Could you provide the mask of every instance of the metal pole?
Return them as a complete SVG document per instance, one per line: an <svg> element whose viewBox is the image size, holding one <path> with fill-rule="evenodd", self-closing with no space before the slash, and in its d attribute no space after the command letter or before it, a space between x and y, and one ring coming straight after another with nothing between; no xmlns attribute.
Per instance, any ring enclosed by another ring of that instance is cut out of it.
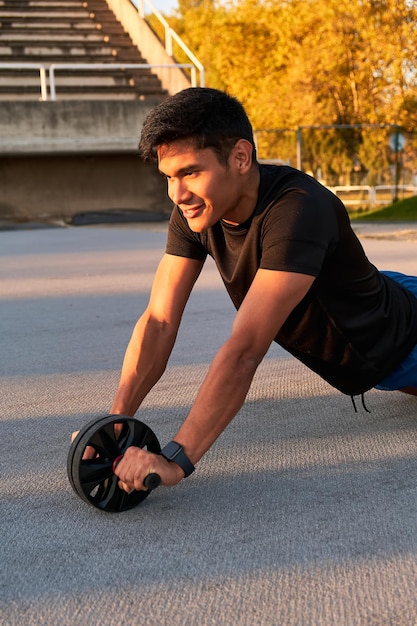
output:
<svg viewBox="0 0 417 626"><path fill-rule="evenodd" d="M196 70L195 66L192 66L191 71L191 85L192 87L196 87L197 85Z"/></svg>
<svg viewBox="0 0 417 626"><path fill-rule="evenodd" d="M54 71L55 67L52 63L49 68L49 81L50 97L51 101L55 101L56 100L55 79L55 75Z"/></svg>
<svg viewBox="0 0 417 626"><path fill-rule="evenodd" d="M297 169L302 170L302 127L297 128Z"/></svg>
<svg viewBox="0 0 417 626"><path fill-rule="evenodd" d="M393 201L394 203L398 201L398 195L399 173L399 128L397 125L395 128L395 178L394 182L395 188L394 197Z"/></svg>
<svg viewBox="0 0 417 626"><path fill-rule="evenodd" d="M41 101L47 101L48 98L47 91L46 75L45 66L41 66L39 72L40 70L40 77L41 97Z"/></svg>
<svg viewBox="0 0 417 626"><path fill-rule="evenodd" d="M144 0L138 0L138 7L137 5L139 17L143 19L145 18L145 11Z"/></svg>

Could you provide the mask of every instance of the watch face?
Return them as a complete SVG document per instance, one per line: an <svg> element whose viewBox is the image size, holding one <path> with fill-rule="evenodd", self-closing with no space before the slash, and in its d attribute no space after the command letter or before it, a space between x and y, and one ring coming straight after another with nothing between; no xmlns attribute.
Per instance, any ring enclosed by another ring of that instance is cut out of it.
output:
<svg viewBox="0 0 417 626"><path fill-rule="evenodd" d="M164 447L162 451L164 456L169 459L172 459L182 450L181 445L173 441L171 441Z"/></svg>
<svg viewBox="0 0 417 626"><path fill-rule="evenodd" d="M161 454L163 456L169 461L173 461L179 465L182 469L184 471L185 477L189 476L195 469L194 465L193 465L184 452L182 446L178 443L174 441L171 441L162 449Z"/></svg>

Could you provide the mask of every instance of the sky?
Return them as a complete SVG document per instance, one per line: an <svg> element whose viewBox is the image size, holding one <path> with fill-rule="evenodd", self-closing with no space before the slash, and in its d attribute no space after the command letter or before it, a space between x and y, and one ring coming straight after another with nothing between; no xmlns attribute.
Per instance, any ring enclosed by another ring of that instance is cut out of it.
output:
<svg viewBox="0 0 417 626"><path fill-rule="evenodd" d="M177 0L151 0L152 4L161 12L167 14L168 14L178 7L178 5Z"/></svg>
<svg viewBox="0 0 417 626"><path fill-rule="evenodd" d="M156 8L162 12L168 13L169 12L174 9L178 7L176 0L154 0L153 3L156 7Z"/></svg>

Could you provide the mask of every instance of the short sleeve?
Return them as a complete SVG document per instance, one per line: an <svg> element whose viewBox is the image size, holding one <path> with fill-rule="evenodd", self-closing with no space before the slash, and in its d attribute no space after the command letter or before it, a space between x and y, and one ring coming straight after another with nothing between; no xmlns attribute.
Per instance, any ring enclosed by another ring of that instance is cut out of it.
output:
<svg viewBox="0 0 417 626"><path fill-rule="evenodd" d="M262 225L261 241L262 253L260 267L266 269L294 272L315 276L319 274L328 251L336 245L338 234L337 220L333 212L328 210L324 203L319 203L313 195L297 190L292 190L270 207Z"/></svg>

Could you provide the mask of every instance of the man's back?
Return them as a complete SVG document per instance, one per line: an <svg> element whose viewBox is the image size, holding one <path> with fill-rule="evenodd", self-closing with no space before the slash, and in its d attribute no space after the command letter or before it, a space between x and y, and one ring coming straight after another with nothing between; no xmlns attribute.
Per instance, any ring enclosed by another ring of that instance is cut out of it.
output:
<svg viewBox="0 0 417 626"><path fill-rule="evenodd" d="M193 233L179 211L174 211L171 221L167 250L170 254L180 254L202 259L207 253L214 258L232 301L239 308L259 268L307 274L316 278L310 291L290 315L275 339L290 352L344 393L358 394L372 387L398 365L417 342L417 301L407 290L383 275L369 262L358 239L352 230L347 212L338 198L312 178L290 167L260 166L261 179L257 204L251 218L235 227L220 221L203 233Z"/></svg>

